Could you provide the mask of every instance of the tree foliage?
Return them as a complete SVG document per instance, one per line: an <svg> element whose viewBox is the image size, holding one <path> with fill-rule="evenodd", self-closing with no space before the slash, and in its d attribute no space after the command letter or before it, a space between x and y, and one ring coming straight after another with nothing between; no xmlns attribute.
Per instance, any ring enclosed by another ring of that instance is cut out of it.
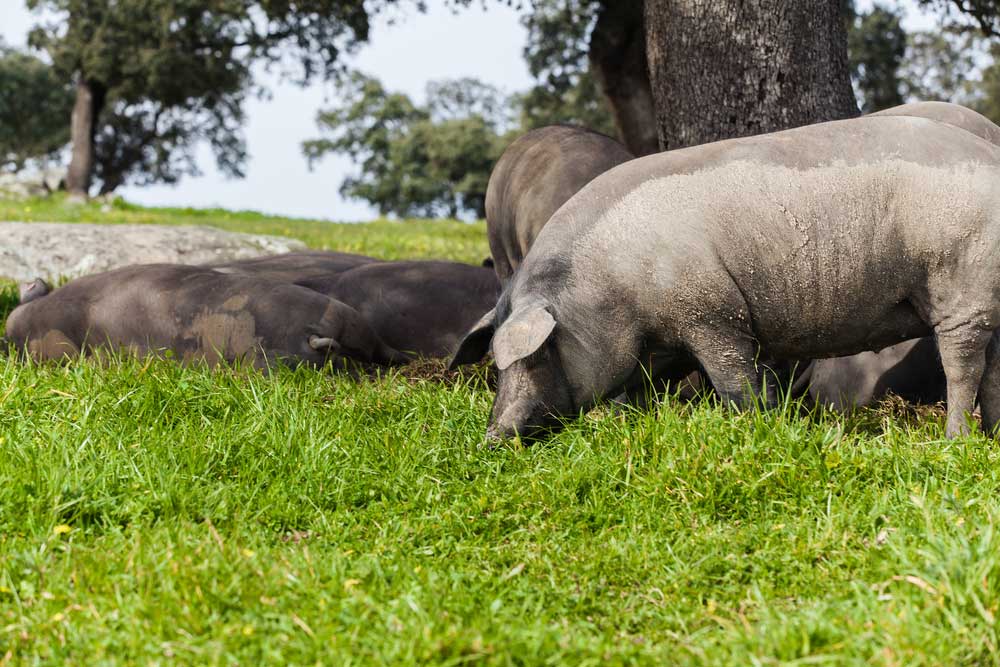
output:
<svg viewBox="0 0 1000 667"><path fill-rule="evenodd" d="M971 105L979 95L976 72L979 64L989 57L981 41L976 35L949 28L936 31L917 31L909 35L906 57L900 69L900 75L907 100L948 101Z"/></svg>
<svg viewBox="0 0 1000 667"><path fill-rule="evenodd" d="M12 49L0 47L0 169L20 170L29 160L51 158L67 144L69 137L68 119L73 100L70 88L49 65L34 56Z"/></svg>
<svg viewBox="0 0 1000 667"><path fill-rule="evenodd" d="M978 30L981 34L991 37L1000 37L1000 0L917 0L920 6L942 12L945 18L951 19L951 28Z"/></svg>
<svg viewBox="0 0 1000 667"><path fill-rule="evenodd" d="M866 114L902 104L904 100L904 86L900 74L900 69L906 55L907 45L907 35L901 24L902 17L899 11L876 4L870 11L854 16L852 6L849 18L848 47L852 79L860 95L861 110Z"/></svg>
<svg viewBox="0 0 1000 667"><path fill-rule="evenodd" d="M901 26L901 9L876 5L871 11L857 16L853 11L853 3L848 2L847 16L850 28L850 53L854 82L865 112L872 112L909 101L947 101L970 106L995 121L1000 121L1000 73L997 57L1000 52L980 30L969 23L970 14L959 11L961 6L971 11L973 4L948 2L921 2L923 8L941 11L942 26L937 30L906 33ZM988 3L979 3L980 18L987 19Z"/></svg>
<svg viewBox="0 0 1000 667"><path fill-rule="evenodd" d="M529 11L520 20L529 33L524 48L524 58L536 83L518 98L516 103L521 113L521 125L524 130L560 123L573 123L613 136L618 134L606 100L598 88L588 60L588 51L600 4L595 0L534 0Z"/></svg>
<svg viewBox="0 0 1000 667"><path fill-rule="evenodd" d="M458 216L467 212L479 217L484 217L486 187L492 165L504 146L501 136L508 121L507 106L499 90L471 79L428 84L428 104L419 107L407 95L387 91L378 80L355 72L342 89L343 104L319 113L318 123L325 136L304 143L303 150L312 163L331 152L350 156L359 170L343 182L339 191L346 197L364 200L377 207L381 214L408 217Z"/></svg>
<svg viewBox="0 0 1000 667"><path fill-rule="evenodd" d="M977 89L978 94L971 106L996 123L1000 124L1000 48L995 44L989 44L988 49L989 56L992 61L991 65L983 69Z"/></svg>
<svg viewBox="0 0 1000 667"><path fill-rule="evenodd" d="M110 193L125 184L146 185L157 183L175 184L185 175L199 176L195 155L198 144L204 141L212 148L219 171L230 177L242 177L247 153L242 130L244 119L241 95L234 93L215 105L194 103L186 108L173 107L152 101L131 104L118 98L107 104L95 140L96 155L94 174L100 184L100 194Z"/></svg>
<svg viewBox="0 0 1000 667"><path fill-rule="evenodd" d="M590 41L602 0L530 0L517 6L524 10L520 21L527 31L527 40L522 52L535 83L529 90L516 94L511 105L517 110L521 127L525 130L561 122L577 124L614 136L618 134L606 100L598 88L587 58ZM472 5L472 0L451 0L453 5L464 6Z"/></svg>
<svg viewBox="0 0 1000 667"><path fill-rule="evenodd" d="M614 136L618 134L606 101L598 88L588 60L588 48L600 5L596 0L534 0L529 11L522 17L522 23L527 30L527 39L523 52L529 71L536 81L534 86L519 96L515 103L520 107L521 126L525 130L561 122L577 124Z"/></svg>
<svg viewBox="0 0 1000 667"><path fill-rule="evenodd" d="M54 15L56 19L31 31L30 44L47 52L64 81L78 80L93 93L95 122L88 136L74 136L74 142L94 141L93 165L105 191L126 182L176 181L182 174L195 172L191 151L197 142L205 139L212 145L221 168L228 174L239 174L245 157L241 132L244 99L253 88L252 66L257 62L278 69L293 81L304 83L317 76L330 77L339 72L339 56L368 37L370 13L397 0L300 0L291 3L286 0L28 0L28 6Z"/></svg>

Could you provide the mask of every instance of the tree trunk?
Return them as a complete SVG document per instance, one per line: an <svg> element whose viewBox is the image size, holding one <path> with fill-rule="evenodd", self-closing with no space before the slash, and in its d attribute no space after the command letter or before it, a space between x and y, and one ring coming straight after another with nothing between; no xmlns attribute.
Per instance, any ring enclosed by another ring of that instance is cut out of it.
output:
<svg viewBox="0 0 1000 667"><path fill-rule="evenodd" d="M97 117L103 107L105 95L103 87L87 80L81 76L76 85L76 97L71 119L71 133L72 151L66 179L66 187L71 197L84 200L88 197L94 165L94 141Z"/></svg>
<svg viewBox="0 0 1000 667"><path fill-rule="evenodd" d="M614 120L621 136L631 152L638 156L654 153L659 150L656 127L656 118L647 65L643 4L642 0L602 0L597 21L590 38L588 54L592 72L599 87L609 102Z"/></svg>
<svg viewBox="0 0 1000 667"><path fill-rule="evenodd" d="M661 149L666 150L724 139L775 131L818 122L859 115L849 76L846 30L840 0L646 0L647 51Z"/></svg>

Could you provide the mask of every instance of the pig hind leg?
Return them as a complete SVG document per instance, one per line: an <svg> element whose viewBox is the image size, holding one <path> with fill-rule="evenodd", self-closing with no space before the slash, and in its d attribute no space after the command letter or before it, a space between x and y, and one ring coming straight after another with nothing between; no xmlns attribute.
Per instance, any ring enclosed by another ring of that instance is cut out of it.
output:
<svg viewBox="0 0 1000 667"><path fill-rule="evenodd" d="M983 431L990 435L996 435L998 423L1000 419L1000 330L996 330L993 334L987 347L985 357L985 369L979 387L979 397L982 417Z"/></svg>
<svg viewBox="0 0 1000 667"><path fill-rule="evenodd" d="M969 430L967 415L973 411L976 398L984 377L987 359L986 349L990 341L991 332L966 326L944 330L939 327L935 333L947 382L947 416L946 436L952 438L966 434ZM990 385L985 393L990 397L991 404L996 404L993 389Z"/></svg>

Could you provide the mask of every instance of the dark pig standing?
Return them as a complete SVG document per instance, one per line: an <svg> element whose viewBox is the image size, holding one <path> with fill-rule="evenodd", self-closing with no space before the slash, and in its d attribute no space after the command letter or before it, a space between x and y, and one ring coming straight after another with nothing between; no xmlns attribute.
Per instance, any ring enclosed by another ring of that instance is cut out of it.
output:
<svg viewBox="0 0 1000 667"><path fill-rule="evenodd" d="M488 239L496 273L502 284L506 284L523 260L537 235L555 211L595 177L634 157L622 144L602 134L579 127L558 125L535 129L521 136L506 149L491 172L485 200Z"/></svg>

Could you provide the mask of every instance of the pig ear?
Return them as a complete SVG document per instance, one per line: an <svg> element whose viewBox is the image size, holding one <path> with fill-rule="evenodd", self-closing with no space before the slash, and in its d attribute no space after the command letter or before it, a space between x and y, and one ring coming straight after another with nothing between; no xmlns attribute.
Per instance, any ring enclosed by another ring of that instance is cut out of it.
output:
<svg viewBox="0 0 1000 667"><path fill-rule="evenodd" d="M309 345L313 350L320 351L326 350L332 353L338 351L341 347L339 343L332 338L315 335L310 335L308 341Z"/></svg>
<svg viewBox="0 0 1000 667"><path fill-rule="evenodd" d="M545 307L540 305L516 312L497 330L493 340L493 351L498 369L502 371L515 362L536 352L547 340L556 326L556 321Z"/></svg>
<svg viewBox="0 0 1000 667"><path fill-rule="evenodd" d="M41 278L37 278L32 281L20 284L19 292L20 304L24 304L48 294L51 290L50 286Z"/></svg>
<svg viewBox="0 0 1000 667"><path fill-rule="evenodd" d="M496 313L494 308L488 312L477 322L471 328L459 344L448 365L449 370L454 370L459 366L480 361L486 355L495 330Z"/></svg>

